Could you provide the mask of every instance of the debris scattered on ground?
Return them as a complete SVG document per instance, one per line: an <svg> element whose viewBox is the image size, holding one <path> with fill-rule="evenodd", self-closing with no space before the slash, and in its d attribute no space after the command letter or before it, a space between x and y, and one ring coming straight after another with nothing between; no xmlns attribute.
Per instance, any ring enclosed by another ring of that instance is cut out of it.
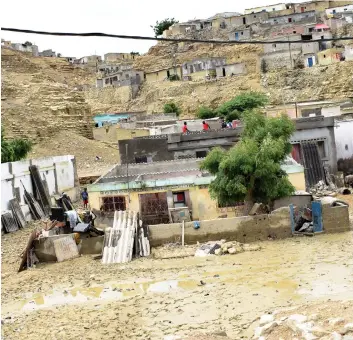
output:
<svg viewBox="0 0 353 340"><path fill-rule="evenodd" d="M316 339L329 340L344 340L353 339L353 306L350 301L346 301L338 308L330 308L331 302L328 306L324 304L314 309L315 313L313 313L313 307L309 306L306 311L305 306L299 307L294 310L287 309L286 311L276 311L272 314L266 314L260 317L258 325L254 331L254 339L261 339L271 340L280 339L299 339L312 340ZM337 316L339 312L341 315ZM304 310L302 313L300 310Z"/></svg>
<svg viewBox="0 0 353 340"><path fill-rule="evenodd" d="M203 245L196 250L195 256L200 257L211 255L237 254L246 251L257 251L261 249L260 245L250 244L245 244L235 241L225 242L225 240L222 240L218 242L209 242Z"/></svg>

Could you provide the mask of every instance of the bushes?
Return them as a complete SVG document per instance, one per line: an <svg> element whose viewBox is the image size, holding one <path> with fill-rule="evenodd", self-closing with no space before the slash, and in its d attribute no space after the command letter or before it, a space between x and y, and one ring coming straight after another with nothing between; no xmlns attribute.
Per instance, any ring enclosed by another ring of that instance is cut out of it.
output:
<svg viewBox="0 0 353 340"><path fill-rule="evenodd" d="M260 107L265 105L268 101L267 97L263 93L257 92L247 92L237 96L231 100L221 105L216 111L219 116L225 117L234 111L238 111L240 116L244 111Z"/></svg>
<svg viewBox="0 0 353 340"><path fill-rule="evenodd" d="M163 112L166 113L175 113L178 117L181 112L181 111L180 107L176 106L178 105L173 102L169 102L171 103L166 103L163 108Z"/></svg>
<svg viewBox="0 0 353 340"><path fill-rule="evenodd" d="M207 119L216 117L216 113L211 108L203 106L202 106L198 109L197 116L198 118L203 119Z"/></svg>
<svg viewBox="0 0 353 340"><path fill-rule="evenodd" d="M6 140L4 138L4 133L2 128L1 135L1 163L11 162L18 161L26 157L29 152L30 152L32 148L32 144L30 141L22 139Z"/></svg>
<svg viewBox="0 0 353 340"><path fill-rule="evenodd" d="M171 75L170 75L168 79L170 81L179 81L180 79L179 75L175 74Z"/></svg>

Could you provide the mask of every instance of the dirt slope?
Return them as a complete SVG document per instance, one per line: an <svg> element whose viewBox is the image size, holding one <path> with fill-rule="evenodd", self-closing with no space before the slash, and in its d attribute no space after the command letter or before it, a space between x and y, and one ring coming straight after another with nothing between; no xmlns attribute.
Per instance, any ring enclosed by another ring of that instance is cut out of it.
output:
<svg viewBox="0 0 353 340"><path fill-rule="evenodd" d="M91 74L79 68L75 68L67 62L58 58L47 58L33 57L24 53L2 48L2 121L7 137L26 137L35 142L50 139L55 135L67 131L74 131L83 136L91 138L93 133L91 129L92 123L90 106L85 102L84 93L78 89L80 85L92 83L93 78Z"/></svg>

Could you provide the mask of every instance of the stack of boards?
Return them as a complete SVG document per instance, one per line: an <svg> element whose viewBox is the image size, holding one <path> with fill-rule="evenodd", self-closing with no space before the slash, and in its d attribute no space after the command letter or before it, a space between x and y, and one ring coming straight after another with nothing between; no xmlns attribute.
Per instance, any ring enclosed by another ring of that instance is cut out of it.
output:
<svg viewBox="0 0 353 340"><path fill-rule="evenodd" d="M116 263L120 263L131 262L135 238L137 236L136 245L140 250L140 256L148 256L150 253L149 241L145 236L142 228L137 226L141 223L138 223L137 213L132 211L115 211L113 227L106 229L105 234L103 251L102 262L103 264Z"/></svg>

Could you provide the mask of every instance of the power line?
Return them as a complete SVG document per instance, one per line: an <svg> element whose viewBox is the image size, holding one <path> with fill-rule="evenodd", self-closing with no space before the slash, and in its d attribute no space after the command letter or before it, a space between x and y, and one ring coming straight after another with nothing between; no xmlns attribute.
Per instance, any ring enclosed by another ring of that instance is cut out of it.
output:
<svg viewBox="0 0 353 340"><path fill-rule="evenodd" d="M250 41L240 40L242 41L219 40L192 39L184 38L179 39L171 38L163 38L140 36L121 35L102 33L95 32L91 33L73 33L38 31L25 29L7 28L0 28L4 31L9 31L18 33L22 33L43 35L62 36L85 37L106 37L123 39L144 40L160 41L179 42L201 43L224 44L235 44L239 45L244 44L259 44L263 45L268 44L286 44L316 42L334 41L345 40L353 40L353 37L332 38L328 38L313 40L280 40L268 41L264 40L256 41L252 40Z"/></svg>

